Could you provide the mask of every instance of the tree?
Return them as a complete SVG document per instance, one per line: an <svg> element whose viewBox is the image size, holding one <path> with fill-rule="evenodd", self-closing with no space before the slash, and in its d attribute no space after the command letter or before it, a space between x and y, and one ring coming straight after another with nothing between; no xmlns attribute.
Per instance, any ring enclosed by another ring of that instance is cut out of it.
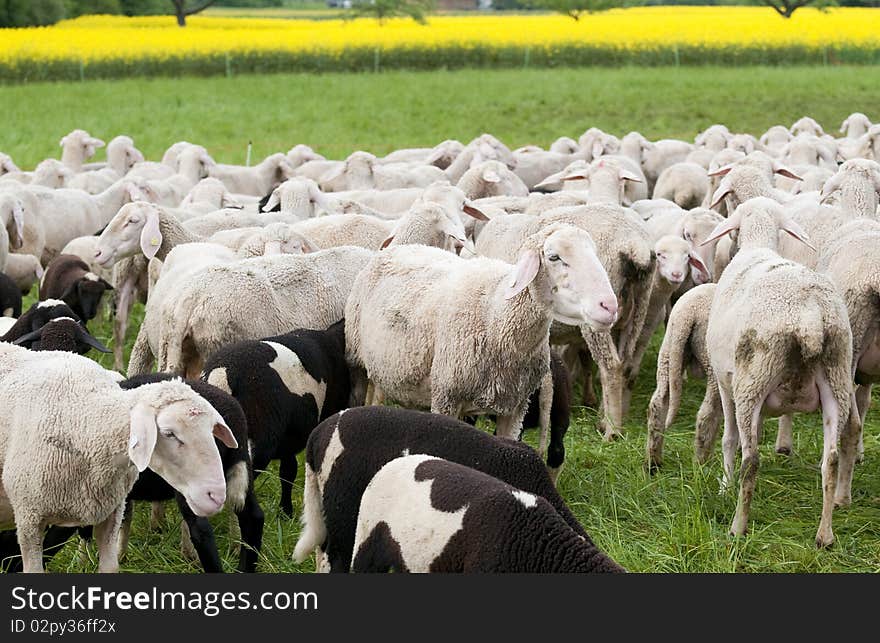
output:
<svg viewBox="0 0 880 643"><path fill-rule="evenodd" d="M0 27L16 27L39 26L54 24L65 17L65 8L63 0L0 0Z"/></svg>
<svg viewBox="0 0 880 643"><path fill-rule="evenodd" d="M617 8L642 3L636 2L630 2L618 0L536 0L535 5L547 9L566 15L578 21L583 13L591 13L605 11L613 8Z"/></svg>
<svg viewBox="0 0 880 643"><path fill-rule="evenodd" d="M347 18L366 17L373 17L381 24L390 17L409 17L421 24L426 23L426 14L434 9L434 0L354 0L346 16Z"/></svg>
<svg viewBox="0 0 880 643"><path fill-rule="evenodd" d="M833 2L822 0L759 0L759 4L763 4L772 8L781 16L787 19L798 9L807 5L813 5L820 9L827 9Z"/></svg>
<svg viewBox="0 0 880 643"><path fill-rule="evenodd" d="M178 24L181 28L186 26L186 17L200 12L214 4L215 0L204 0L194 6L189 7L187 1L188 0L171 0L174 6Z"/></svg>

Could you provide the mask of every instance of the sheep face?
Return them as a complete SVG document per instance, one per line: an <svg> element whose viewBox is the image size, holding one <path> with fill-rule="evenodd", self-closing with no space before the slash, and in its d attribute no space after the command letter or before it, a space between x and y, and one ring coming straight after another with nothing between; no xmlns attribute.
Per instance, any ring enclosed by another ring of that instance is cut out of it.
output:
<svg viewBox="0 0 880 643"><path fill-rule="evenodd" d="M658 240L654 248L657 260L657 269L660 276L672 285L678 285L684 282L689 269L695 285L700 285L709 281L711 277L709 270L706 265L688 241L676 236L668 235Z"/></svg>
<svg viewBox="0 0 880 643"><path fill-rule="evenodd" d="M143 202L125 204L114 217L99 238L94 262L103 267L109 267L123 258L135 255L141 249L148 258L154 257L162 242L162 238L159 228L159 212L156 206Z"/></svg>
<svg viewBox="0 0 880 643"><path fill-rule="evenodd" d="M105 141L92 136L86 131L77 129L71 132L60 140L60 145L63 149L63 157L80 160L80 164L94 156L96 149L105 146Z"/></svg>
<svg viewBox="0 0 880 643"><path fill-rule="evenodd" d="M231 449L237 448L237 441L219 413L206 401L181 382L172 381L146 385L130 391L137 401L130 413L130 426L129 457L140 472L148 466L181 493L195 514L202 517L213 515L222 508L226 495L226 487L222 463L214 437Z"/></svg>
<svg viewBox="0 0 880 643"><path fill-rule="evenodd" d="M88 332L78 321L69 317L58 317L48 321L43 327L19 338L14 343L21 345L26 345L30 350L39 351L59 351L70 352L84 355L93 348L105 353L111 352L104 345L92 336Z"/></svg>
<svg viewBox="0 0 880 643"><path fill-rule="evenodd" d="M79 309L82 319L87 321L92 319L96 316L103 292L114 289L108 282L92 273L87 273L84 277L76 281L61 298L74 309Z"/></svg>

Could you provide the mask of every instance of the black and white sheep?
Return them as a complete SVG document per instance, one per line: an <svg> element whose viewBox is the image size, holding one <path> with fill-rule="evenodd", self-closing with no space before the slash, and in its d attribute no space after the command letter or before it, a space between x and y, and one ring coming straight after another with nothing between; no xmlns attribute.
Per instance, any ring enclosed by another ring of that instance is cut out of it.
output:
<svg viewBox="0 0 880 643"><path fill-rule="evenodd" d="M21 316L22 306L22 295L21 290L16 282L11 277L4 273L0 272L0 316L11 317L17 318Z"/></svg>
<svg viewBox="0 0 880 643"><path fill-rule="evenodd" d="M264 515L253 489L253 477L248 449L248 425L241 407L230 395L201 380L182 380L192 389L211 404L220 414L233 433L238 446L233 449L216 440L225 475L227 488L226 506L236 512L243 545L240 552L238 572L254 572L262 541ZM146 469L139 476L128 496L123 528L125 538L130 528L133 501L165 501L175 499L184 521L189 529L190 538L205 572L223 572L210 521L204 518L196 516L189 507L184 497L152 470ZM119 384L125 390L156 382L178 379L174 374L154 373L126 379Z"/></svg>
<svg viewBox="0 0 880 643"><path fill-rule="evenodd" d="M297 474L297 454L304 449L311 432L321 420L349 406L352 388L349 370L345 360L344 320L331 325L326 331L300 330L255 341L243 341L228 345L210 356L204 368L203 380L230 394L241 404L248 422L254 471L260 472L274 459L280 459L281 509L288 516L292 515L292 486Z"/></svg>
<svg viewBox="0 0 880 643"><path fill-rule="evenodd" d="M544 464L534 449L523 443L490 435L448 416L388 407L373 406L348 409L325 420L313 430L306 448L306 476L304 486L303 530L296 545L294 558L302 563L319 546L326 559L318 567L334 572L348 572L352 560L358 507L363 493L373 476L388 462L404 454L426 454L456 462L496 477L518 488L546 499L569 527L592 546L590 537L571 512L555 488Z"/></svg>
<svg viewBox="0 0 880 643"><path fill-rule="evenodd" d="M94 318L97 314L102 296L106 290L113 290L113 286L105 280L92 272L88 264L75 255L60 255L51 261L46 270L40 286L39 295L41 300L52 299L60 299L67 303L80 319L86 322Z"/></svg>
<svg viewBox="0 0 880 643"><path fill-rule="evenodd" d="M618 573L626 571L592 543L573 530L546 499L515 487L475 469L424 454L396 458L384 465L368 484L361 499L357 521L352 568L354 572L528 573Z"/></svg>
<svg viewBox="0 0 880 643"><path fill-rule="evenodd" d="M36 303L18 319L8 331L0 338L0 342L7 342L16 344L32 350L57 350L85 354L93 348L105 353L110 351L103 344L90 335L75 313L64 302L57 300L47 300Z"/></svg>

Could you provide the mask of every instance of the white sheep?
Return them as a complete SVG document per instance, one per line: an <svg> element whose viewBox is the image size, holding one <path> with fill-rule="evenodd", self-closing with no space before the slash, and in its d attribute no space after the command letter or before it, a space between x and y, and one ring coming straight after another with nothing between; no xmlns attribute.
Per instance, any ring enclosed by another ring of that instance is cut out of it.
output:
<svg viewBox="0 0 880 643"><path fill-rule="evenodd" d="M104 141L92 136L87 132L78 128L65 136L59 141L63 151L61 161L67 166L75 172L81 172L86 161L93 157L97 149L105 146Z"/></svg>
<svg viewBox="0 0 880 643"><path fill-rule="evenodd" d="M701 205L709 194L710 184L709 178L706 170L698 164L686 162L680 162L669 166L661 172L656 182L652 196L655 199L667 199L686 209L690 209Z"/></svg>
<svg viewBox="0 0 880 643"><path fill-rule="evenodd" d="M494 196L528 196L529 190L525 183L501 162L492 160L472 165L461 177L456 185L469 199L476 199Z"/></svg>
<svg viewBox="0 0 880 643"><path fill-rule="evenodd" d="M262 197L280 182L288 178L293 168L287 163L287 155L280 153L276 153L267 157L259 163L250 167L237 165L219 164L212 164L208 170L208 176L220 180L230 192Z"/></svg>
<svg viewBox="0 0 880 643"><path fill-rule="evenodd" d="M854 112L844 119L839 130L846 138L853 139L857 139L866 134L872 125L871 121L865 114L858 112Z"/></svg>
<svg viewBox="0 0 880 643"><path fill-rule="evenodd" d="M468 169L485 161L494 160L505 164L511 170L516 169L516 160L510 149L496 137L485 133L471 141L458 154L452 162L446 169L446 174L451 183L457 183Z"/></svg>

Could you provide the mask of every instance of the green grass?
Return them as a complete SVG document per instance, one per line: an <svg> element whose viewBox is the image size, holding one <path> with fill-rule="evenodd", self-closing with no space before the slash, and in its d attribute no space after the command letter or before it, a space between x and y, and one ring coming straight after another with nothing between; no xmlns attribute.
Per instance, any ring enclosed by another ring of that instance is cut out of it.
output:
<svg viewBox="0 0 880 643"><path fill-rule="evenodd" d="M620 135L635 128L651 138L670 136L689 138L709 123L724 122L733 130L759 133L774 123L790 123L807 113L832 130L853 109L870 113L880 96L873 69L757 69L568 70L515 72L387 73L376 75L276 76L229 79L128 81L7 87L0 89L8 120L0 148L25 167L58 153L58 139L76 126L108 139L119 132L131 135L148 157L157 158L172 141L184 139L205 144L219 161L242 162L247 141L253 139L255 158L305 141L333 158L362 147L381 154L398 147L430 145L449 136L465 141L487 130L514 146L532 143L546 145L559 135L577 136L592 124ZM735 492L719 493L720 452L703 468L693 463L693 421L702 393L701 382L689 382L678 420L668 433L663 470L651 477L643 469L646 406L652 391L659 334L644 361L623 440L606 444L595 430L596 411L578 407L566 441L567 459L560 481L560 491L597 542L624 565L633 571L748 572L880 571L880 422L873 410L866 428L866 460L855 472L852 507L835 513L836 545L828 551L817 551L813 543L821 506L820 474L821 423L815 415L795 420L795 453L789 458L774 454L775 423L767 422L756 498L753 503L749 536L735 540L726 535L736 502ZM149 532L147 506L138 508L131 546L121 568L126 571L198 572L179 552L176 509L169 506L169 526L161 532ZM297 566L290 559L300 525L279 515L277 465L257 480L258 494L267 516L260 571L311 571L313 563ZM50 566L53 571L94 571L94 548L83 560L72 541ZM227 536L225 516L215 519L220 550L230 570L237 564ZM93 323L93 333L109 343L110 323ZM295 509L299 514L302 491L301 476L294 489Z"/></svg>

